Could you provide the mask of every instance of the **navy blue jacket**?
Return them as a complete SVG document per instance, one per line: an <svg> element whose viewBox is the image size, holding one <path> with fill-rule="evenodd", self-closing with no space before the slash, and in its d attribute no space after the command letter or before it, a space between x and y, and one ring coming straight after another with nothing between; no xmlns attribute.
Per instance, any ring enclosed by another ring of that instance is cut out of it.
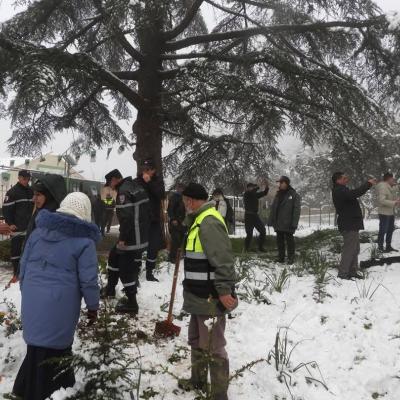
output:
<svg viewBox="0 0 400 400"><path fill-rule="evenodd" d="M95 244L101 237L98 227L72 216L42 210L38 215L36 221L37 228L33 231L26 244L20 265L20 284L22 295L22 304L21 309L24 341L29 345L54 349L65 349L72 344L77 323L79 319L82 297L84 298L87 308L91 310L97 310L99 306L98 265Z"/></svg>

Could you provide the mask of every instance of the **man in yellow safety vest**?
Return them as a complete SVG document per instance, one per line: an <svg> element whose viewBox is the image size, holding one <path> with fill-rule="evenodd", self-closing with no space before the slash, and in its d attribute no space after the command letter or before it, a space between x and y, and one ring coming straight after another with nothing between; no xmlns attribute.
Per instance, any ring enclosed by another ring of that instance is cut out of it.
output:
<svg viewBox="0 0 400 400"><path fill-rule="evenodd" d="M226 341L224 336L226 321L225 314L237 307L237 301L234 291L236 276L234 269L234 261L230 241L224 219L214 207L214 203L207 201L208 195L204 187L195 183L190 183L183 192L183 200L188 214L187 219L188 232L185 245L184 271L185 275L183 283L184 289L184 303L183 308L187 313L191 314L189 328L189 344L191 348L191 378L187 380L181 379L179 383L181 388L188 390L205 390L207 383L208 368L210 368L212 400L228 400L227 394L229 381L229 364L228 355L225 349Z"/></svg>

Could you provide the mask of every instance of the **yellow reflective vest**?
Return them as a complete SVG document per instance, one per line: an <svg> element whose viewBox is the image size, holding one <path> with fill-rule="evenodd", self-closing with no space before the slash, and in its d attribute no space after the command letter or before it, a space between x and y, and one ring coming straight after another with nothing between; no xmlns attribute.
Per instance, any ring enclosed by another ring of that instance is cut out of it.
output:
<svg viewBox="0 0 400 400"><path fill-rule="evenodd" d="M215 267L211 266L203 249L200 238L200 230L201 224L205 218L210 217L217 218L224 226L227 230L224 219L218 211L213 207L207 209L198 215L189 230L187 235L185 249L184 269L185 277L183 283L185 290L201 298L218 297L217 291L214 286L215 278Z"/></svg>

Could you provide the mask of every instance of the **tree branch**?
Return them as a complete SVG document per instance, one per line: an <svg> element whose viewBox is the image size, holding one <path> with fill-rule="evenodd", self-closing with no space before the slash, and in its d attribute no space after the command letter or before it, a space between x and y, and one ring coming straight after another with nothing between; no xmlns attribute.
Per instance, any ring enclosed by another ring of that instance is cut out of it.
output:
<svg viewBox="0 0 400 400"><path fill-rule="evenodd" d="M139 75L139 70L135 70L137 71L114 71L112 72L114 75L120 79L125 80L132 80L136 81L139 79L140 73Z"/></svg>
<svg viewBox="0 0 400 400"><path fill-rule="evenodd" d="M248 38L253 36L262 35L285 32L288 33L301 33L314 32L331 28L360 28L373 26L386 21L386 17L384 15L363 21L352 20L354 21L338 21L320 22L305 24L290 24L274 25L262 27L256 27L240 30L235 30L227 32L220 32L208 34L189 37L177 41L167 42L166 45L166 49L170 51L174 51L199 44L214 42L219 42L231 39L242 38Z"/></svg>
<svg viewBox="0 0 400 400"><path fill-rule="evenodd" d="M194 0L194 1L191 7L187 10L186 14L180 23L175 27L171 30L163 33L163 36L164 40L170 40L176 37L184 31L190 24L196 15L204 0Z"/></svg>
<svg viewBox="0 0 400 400"><path fill-rule="evenodd" d="M58 47L62 50L64 50L78 38L85 34L87 32L99 22L101 21L102 17L101 15L98 16L94 18L93 18L91 22L78 31L70 34L66 39L60 43L60 47Z"/></svg>
<svg viewBox="0 0 400 400"><path fill-rule="evenodd" d="M249 145L259 145L260 143L241 140L231 135L212 136L196 132L196 136L192 138L196 140L214 145L218 145L224 143L236 144ZM161 130L170 135L177 138L184 139L186 138L184 134L180 134L172 131L166 128L162 127Z"/></svg>
<svg viewBox="0 0 400 400"><path fill-rule="evenodd" d="M0 47L6 50L17 57L23 57L35 54L36 59L40 60L45 64L52 66L57 66L61 63L63 67L73 70L82 70L92 77L97 77L103 85L111 89L116 90L123 94L126 98L136 109L146 108L146 102L141 96L122 81L114 74L110 71L106 69L101 65L92 57L84 53L69 53L56 48L37 47L31 44L19 45L7 38L4 34L0 32Z"/></svg>
<svg viewBox="0 0 400 400"><path fill-rule="evenodd" d="M110 24L112 25L108 25L112 35L117 39L120 44L129 55L135 60L139 62L143 62L144 58L143 54L132 46L126 38L124 32L114 23ZM97 10L104 18L107 22L107 16L102 4L102 0L92 0Z"/></svg>

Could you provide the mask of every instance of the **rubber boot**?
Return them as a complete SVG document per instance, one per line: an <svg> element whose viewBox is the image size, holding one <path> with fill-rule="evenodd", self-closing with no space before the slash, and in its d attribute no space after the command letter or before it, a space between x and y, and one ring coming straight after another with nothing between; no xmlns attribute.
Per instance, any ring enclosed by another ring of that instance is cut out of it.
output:
<svg viewBox="0 0 400 400"><path fill-rule="evenodd" d="M191 354L191 379L179 379L178 386L182 389L188 391L195 390L199 390L205 393L207 392L208 361L206 355L203 350L197 349L192 349Z"/></svg>
<svg viewBox="0 0 400 400"><path fill-rule="evenodd" d="M136 297L136 293L126 293L127 297L128 298L122 298L118 303L116 306L115 310L117 313L121 313L138 314L139 308Z"/></svg>
<svg viewBox="0 0 400 400"><path fill-rule="evenodd" d="M155 282L159 282L159 280L154 276L153 271L154 270L147 270L146 273L146 280L149 281Z"/></svg>
<svg viewBox="0 0 400 400"><path fill-rule="evenodd" d="M211 389L211 400L228 400L229 374L229 360L224 359L216 357L214 357L210 363Z"/></svg>

